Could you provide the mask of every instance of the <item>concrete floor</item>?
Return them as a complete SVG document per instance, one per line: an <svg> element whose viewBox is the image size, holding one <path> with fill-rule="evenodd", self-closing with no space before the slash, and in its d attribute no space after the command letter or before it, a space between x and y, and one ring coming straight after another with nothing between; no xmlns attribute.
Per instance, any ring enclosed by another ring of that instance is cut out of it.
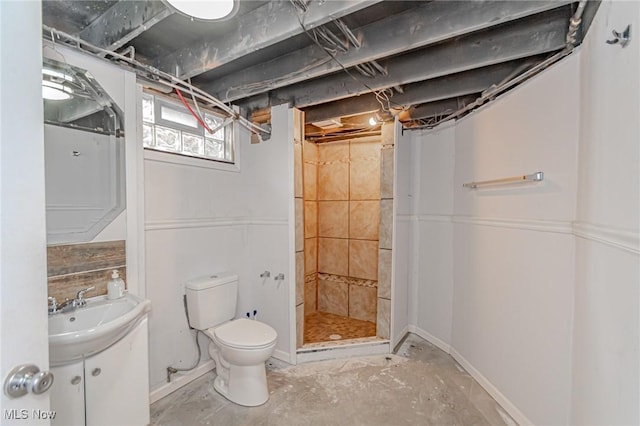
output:
<svg viewBox="0 0 640 426"><path fill-rule="evenodd" d="M151 405L151 421L153 425L276 425L280 426L325 425L517 425L473 378L448 355L416 335L410 334L400 347L396 355L383 355L319 362L292 366L274 361L268 362L269 400L264 406L248 408L233 404L212 389L215 372L210 372L170 395Z"/></svg>

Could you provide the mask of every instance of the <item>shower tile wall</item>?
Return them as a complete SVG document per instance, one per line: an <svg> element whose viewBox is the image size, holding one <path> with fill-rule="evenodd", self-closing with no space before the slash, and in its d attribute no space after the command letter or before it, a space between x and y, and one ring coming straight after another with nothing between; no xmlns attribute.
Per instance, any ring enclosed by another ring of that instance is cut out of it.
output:
<svg viewBox="0 0 640 426"><path fill-rule="evenodd" d="M381 143L380 210L379 239L378 266L379 274L378 278L377 329L377 336L385 338L390 338L391 290L392 252L393 206L394 150L395 131L393 123L386 123L382 126Z"/></svg>
<svg viewBox="0 0 640 426"><path fill-rule="evenodd" d="M295 279L296 311L296 347L301 347L304 339L305 285L305 264L306 260L305 241L305 235L307 228L305 217L306 213L304 200L303 196L304 190L302 147L304 131L304 113L296 109L293 110L294 132L294 185L295 233L295 259L296 275Z"/></svg>
<svg viewBox="0 0 640 426"><path fill-rule="evenodd" d="M305 210L305 259L304 292L305 314L306 315L317 311L317 274L318 268L317 264L318 258L318 211L317 192L318 187L317 183L318 179L318 147L316 144L304 141L302 146L303 148L303 171Z"/></svg>
<svg viewBox="0 0 640 426"><path fill-rule="evenodd" d="M373 137L317 145L317 253L318 291L317 310L373 322L377 320L379 230L381 157L381 142L379 137Z"/></svg>

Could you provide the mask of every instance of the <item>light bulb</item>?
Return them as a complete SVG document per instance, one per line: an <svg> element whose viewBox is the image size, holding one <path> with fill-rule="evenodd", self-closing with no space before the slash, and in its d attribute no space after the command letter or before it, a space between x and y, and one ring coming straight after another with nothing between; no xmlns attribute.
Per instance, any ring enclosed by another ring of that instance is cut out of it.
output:
<svg viewBox="0 0 640 426"><path fill-rule="evenodd" d="M372 126L374 126L378 124L376 118L372 116L371 118L370 116L368 123Z"/></svg>

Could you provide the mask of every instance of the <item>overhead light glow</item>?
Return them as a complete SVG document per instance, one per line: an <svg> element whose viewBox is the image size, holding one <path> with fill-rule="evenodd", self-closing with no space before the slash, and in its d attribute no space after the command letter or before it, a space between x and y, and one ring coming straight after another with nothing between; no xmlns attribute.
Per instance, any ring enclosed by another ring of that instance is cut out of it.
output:
<svg viewBox="0 0 640 426"><path fill-rule="evenodd" d="M74 81L73 77L69 75L55 70L44 68L43 68L42 72L44 76L45 75L59 79L69 81L69 82L73 82Z"/></svg>
<svg viewBox="0 0 640 426"><path fill-rule="evenodd" d="M68 99L72 97L73 91L69 88L59 83L43 80L42 85L42 95L44 99L53 100L64 100Z"/></svg>
<svg viewBox="0 0 640 426"><path fill-rule="evenodd" d="M374 126L378 124L376 118L372 116L371 118L370 116L368 123L369 121L369 125Z"/></svg>
<svg viewBox="0 0 640 426"><path fill-rule="evenodd" d="M169 5L180 12L196 19L205 20L220 20L229 17L236 8L236 0L165 0Z"/></svg>

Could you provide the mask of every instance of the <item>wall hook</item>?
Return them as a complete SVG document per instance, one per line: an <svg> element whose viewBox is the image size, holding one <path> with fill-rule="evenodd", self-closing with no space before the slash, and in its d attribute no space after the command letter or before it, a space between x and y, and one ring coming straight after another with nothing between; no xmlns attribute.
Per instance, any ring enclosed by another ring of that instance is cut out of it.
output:
<svg viewBox="0 0 640 426"><path fill-rule="evenodd" d="M631 40L631 25L628 25L625 30L621 33L615 30L612 31L614 38L610 40L606 40L606 43L611 45L615 44L619 44L623 48L627 46Z"/></svg>
<svg viewBox="0 0 640 426"><path fill-rule="evenodd" d="M270 271L264 271L264 272L260 274L261 279L262 278L266 278L270 277Z"/></svg>

